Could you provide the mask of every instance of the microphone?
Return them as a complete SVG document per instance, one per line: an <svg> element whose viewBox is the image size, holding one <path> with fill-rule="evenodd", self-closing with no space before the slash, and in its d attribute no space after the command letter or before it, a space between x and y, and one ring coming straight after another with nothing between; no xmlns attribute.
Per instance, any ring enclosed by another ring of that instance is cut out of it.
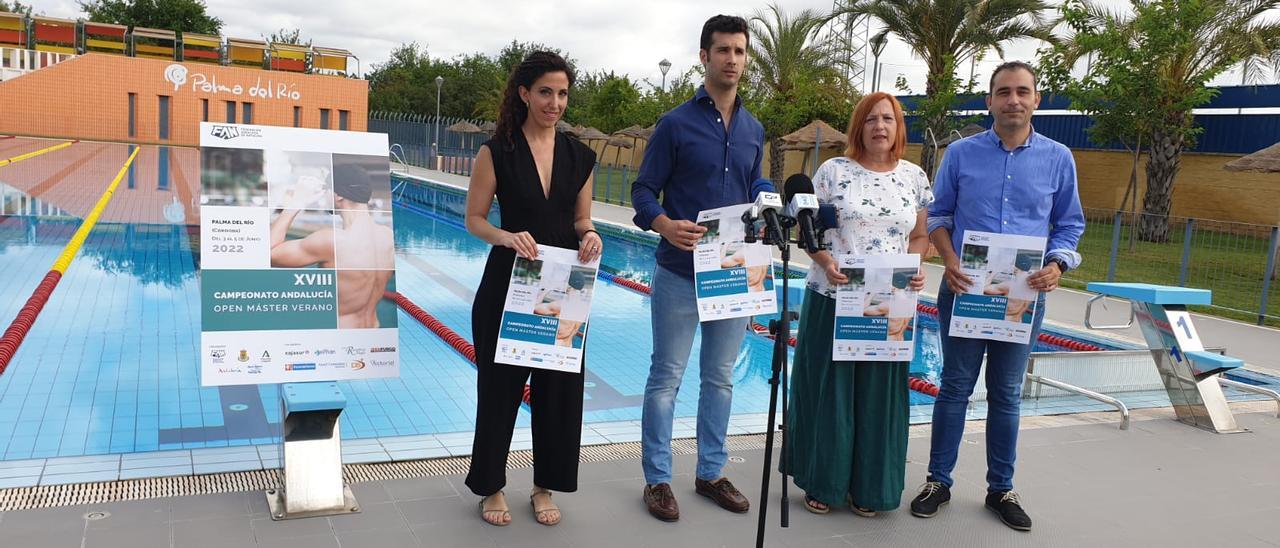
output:
<svg viewBox="0 0 1280 548"><path fill-rule="evenodd" d="M784 187L787 199L787 205L783 215L796 219L799 226L798 243L806 252L815 253L824 249L821 240L821 233L815 227L816 222L815 217L818 213L820 208L812 182L809 177L803 174L796 174L789 177L786 181Z"/></svg>
<svg viewBox="0 0 1280 548"><path fill-rule="evenodd" d="M782 198L779 194L771 192L760 192L751 209L752 212L758 212L758 218L763 218L765 225L765 244L776 245L784 242L783 221L779 218L783 208Z"/></svg>

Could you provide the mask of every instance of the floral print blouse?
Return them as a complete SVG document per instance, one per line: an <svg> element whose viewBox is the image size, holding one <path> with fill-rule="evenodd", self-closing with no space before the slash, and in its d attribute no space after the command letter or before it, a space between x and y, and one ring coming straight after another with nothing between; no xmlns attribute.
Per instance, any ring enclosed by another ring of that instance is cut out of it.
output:
<svg viewBox="0 0 1280 548"><path fill-rule="evenodd" d="M926 208L934 199L928 179L921 167L901 159L893 171L887 172L871 171L848 157L835 157L823 163L813 177L815 193L820 202L834 205L840 228L825 230L824 240L830 253L837 258L846 254L861 255L907 253L909 235L918 217L919 210ZM823 270L815 266L809 269L806 282L808 288L831 298L835 298L835 287L829 283Z"/></svg>

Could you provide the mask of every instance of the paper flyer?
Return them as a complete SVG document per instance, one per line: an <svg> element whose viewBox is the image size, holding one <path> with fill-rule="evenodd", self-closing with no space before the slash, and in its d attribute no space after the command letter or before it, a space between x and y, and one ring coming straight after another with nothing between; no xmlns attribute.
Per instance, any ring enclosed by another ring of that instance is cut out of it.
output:
<svg viewBox="0 0 1280 548"><path fill-rule="evenodd" d="M395 261L389 164L386 134L245 125L201 123L200 270L202 334L201 339L201 385L207 386L398 377L397 306L384 294L395 289Z"/></svg>
<svg viewBox="0 0 1280 548"><path fill-rule="evenodd" d="M578 251L548 246L538 245L538 258L531 260L517 256L514 262L499 333L495 362L528 367L577 373L582 370L583 345L587 330L593 292L600 258L587 263L578 262Z"/></svg>
<svg viewBox="0 0 1280 548"><path fill-rule="evenodd" d="M918 293L909 288L910 279L920 270L920 257L917 253L865 256L844 255L837 258L841 272L849 279L848 283L836 287L836 304L832 359L838 361L908 361L912 358L914 339L914 323Z"/></svg>
<svg viewBox="0 0 1280 548"><path fill-rule="evenodd" d="M1039 292L1028 285L1027 278L1042 267L1047 238L1041 237L1001 234L965 230L961 252L962 270L973 282L966 293L956 295L949 330L952 336L1029 344L1036 303Z"/></svg>
<svg viewBox="0 0 1280 548"><path fill-rule="evenodd" d="M706 321L777 313L777 296L775 292L770 248L762 243L745 243L745 231L741 216L749 208L750 203L702 211L697 218L697 223L707 229L694 250L695 290L698 302L699 320Z"/></svg>

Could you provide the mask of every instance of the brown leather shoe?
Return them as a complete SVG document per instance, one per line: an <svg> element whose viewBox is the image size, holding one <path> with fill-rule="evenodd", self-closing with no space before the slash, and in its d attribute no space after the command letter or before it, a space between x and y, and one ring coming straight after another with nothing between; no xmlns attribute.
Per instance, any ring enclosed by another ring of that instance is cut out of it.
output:
<svg viewBox="0 0 1280 548"><path fill-rule="evenodd" d="M695 479L695 489L697 493L712 499L721 507L734 513L747 513L750 507L748 499L725 477L714 481L707 481L700 479Z"/></svg>
<svg viewBox="0 0 1280 548"><path fill-rule="evenodd" d="M656 518L665 522L676 522L679 518L679 508L669 483L660 483L655 485L646 485L643 494L643 498L648 508L649 513Z"/></svg>

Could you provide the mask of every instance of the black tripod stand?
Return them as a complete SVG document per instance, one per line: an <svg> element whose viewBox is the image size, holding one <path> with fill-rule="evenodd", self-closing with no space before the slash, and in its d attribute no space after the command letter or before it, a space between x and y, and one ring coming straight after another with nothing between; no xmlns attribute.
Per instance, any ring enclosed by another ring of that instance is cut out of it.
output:
<svg viewBox="0 0 1280 548"><path fill-rule="evenodd" d="M796 222L791 217L779 216L780 234L773 234L766 230L765 244L778 246L783 264L781 305L779 318L770 321L769 330L774 338L770 384L771 392L767 419L768 423L766 437L756 547L763 547L767 515L775 425L774 420L780 394L782 401L782 418L784 434L782 439L780 462L782 481L781 508L781 527L789 527L788 470L785 425L787 421L787 375L788 349L791 337L791 322L799 318L789 310L788 295L788 279L790 252L790 231ZM753 234L748 231L748 240L754 240Z"/></svg>

